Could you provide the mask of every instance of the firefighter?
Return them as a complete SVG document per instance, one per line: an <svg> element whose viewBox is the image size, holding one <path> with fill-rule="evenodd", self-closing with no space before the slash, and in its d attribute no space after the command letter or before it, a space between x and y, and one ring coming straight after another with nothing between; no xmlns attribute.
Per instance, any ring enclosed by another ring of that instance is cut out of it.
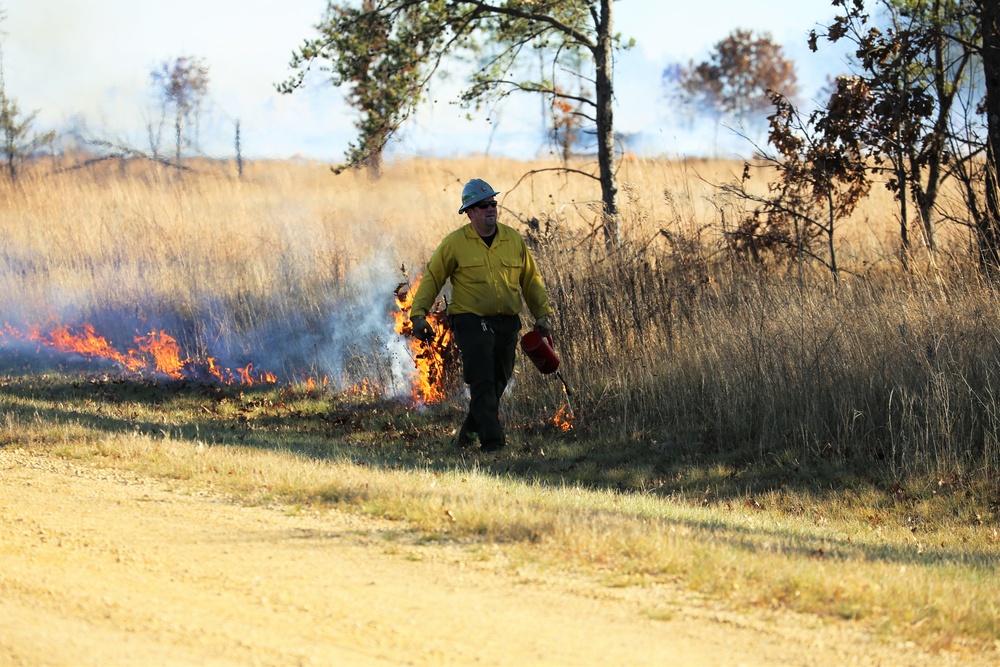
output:
<svg viewBox="0 0 1000 667"><path fill-rule="evenodd" d="M481 451L498 452L507 444L499 416L499 402L512 374L521 323L522 295L540 333L550 335L552 310L545 287L534 260L520 234L512 228L498 222L499 212L495 190L484 180L472 179L463 187L460 213L468 216L468 223L445 237L429 260L409 312L415 337L426 342L434 339L434 331L425 318L446 281L451 280L452 293L448 314L463 362L463 378L470 388L469 410L455 442L462 448L470 447L474 435L478 435Z"/></svg>

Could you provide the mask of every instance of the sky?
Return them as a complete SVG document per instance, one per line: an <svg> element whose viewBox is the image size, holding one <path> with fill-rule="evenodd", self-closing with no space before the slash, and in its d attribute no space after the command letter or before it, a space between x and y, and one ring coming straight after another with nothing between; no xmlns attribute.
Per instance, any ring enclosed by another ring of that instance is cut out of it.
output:
<svg viewBox="0 0 1000 667"><path fill-rule="evenodd" d="M149 74L162 63L184 56L200 58L209 68L209 97L201 117L200 148L214 158L234 155L234 124L239 119L243 157L283 159L296 156L337 162L354 136L353 115L339 91L318 77L310 77L305 88L291 95L278 94L274 86L290 76L289 60L296 47L314 34L327 0L0 0L7 17L1 25L4 84L23 112L37 111L36 130L85 128L87 135L148 149L147 125L159 121L159 111ZM814 55L805 45L810 30L829 23L835 12L829 0L620 0L614 4L616 30L637 42L634 49L617 55L615 70L616 103L614 120L617 131L636 135L635 152L649 156L708 155L750 153L747 143L725 128L715 134L705 122L680 121L664 94L660 75L668 64L706 60L712 46L737 28L769 32L796 64L804 106L816 96L828 77L845 71L843 59L830 47ZM486 153L525 159L536 157L543 148L539 98L522 95L468 122L465 111L450 103L455 91L451 84L434 82L427 102L403 131L393 148L396 156L449 156Z"/></svg>

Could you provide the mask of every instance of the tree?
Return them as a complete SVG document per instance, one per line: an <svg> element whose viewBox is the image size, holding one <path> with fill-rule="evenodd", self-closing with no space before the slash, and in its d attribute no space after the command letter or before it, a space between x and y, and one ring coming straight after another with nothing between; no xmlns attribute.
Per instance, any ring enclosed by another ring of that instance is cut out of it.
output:
<svg viewBox="0 0 1000 667"><path fill-rule="evenodd" d="M189 57L179 57L172 61L165 61L156 69L151 72L151 80L159 89L162 111L161 126L171 108L173 112L175 143L175 160L179 165L183 146L189 145L197 147L197 130L202 102L208 93L209 69L200 59ZM195 137L189 136L193 124L195 129Z"/></svg>
<svg viewBox="0 0 1000 667"><path fill-rule="evenodd" d="M720 118L727 116L740 123L751 123L762 119L771 107L768 91L774 91L786 99L794 100L797 94L797 79L793 62L785 57L781 46L775 43L770 33L756 34L749 30L737 29L724 39L715 44L708 60L695 64L693 60L685 67L670 66L662 73L665 86L679 86L681 100L700 109L712 110Z"/></svg>
<svg viewBox="0 0 1000 667"><path fill-rule="evenodd" d="M777 151L772 155L764 154L764 159L778 173L775 182L770 183L767 195L754 194L745 188L751 169L746 167L739 183L722 187L723 191L758 206L730 237L730 247L740 253L760 259L758 249L763 246L774 251L786 251L798 258L809 257L822 260L836 282L839 278L835 241L838 223L851 214L869 191L871 184L863 134L859 132L859 122L866 116L870 91L859 77L842 76L836 80L836 89L825 108L815 111L807 118L803 118L791 102L778 93L769 93L774 110L769 119L769 143ZM814 248L821 241L825 243L825 249Z"/></svg>
<svg viewBox="0 0 1000 667"><path fill-rule="evenodd" d="M24 116L18 106L16 100L7 94L5 81L2 50L0 52L0 155L4 157L5 169L10 180L16 181L23 161L44 145L51 143L55 137L55 133L51 131L46 133L38 134L31 130L37 115L37 110ZM0 24L6 19L6 12L0 7Z"/></svg>
<svg viewBox="0 0 1000 667"><path fill-rule="evenodd" d="M906 261L910 249L909 226L909 202L915 203L925 244L932 252L936 247L936 203L944 180L948 174L947 162L955 156L968 159L976 151L949 146L949 138L958 139L962 133L954 126L956 106L962 96L971 97L973 81L969 76L979 32L978 18L962 0L880 0L884 27L876 26L861 2L833 1L842 11L824 35L831 43L847 39L854 44L856 75L863 80L868 94L867 111L860 120L859 130L877 166L876 171L888 173L886 184L898 201L902 259ZM817 35L814 31L810 39L811 49L817 50Z"/></svg>
<svg viewBox="0 0 1000 667"><path fill-rule="evenodd" d="M998 174L998 162L1000 154L1000 8L994 0L974 0L982 20L982 54L985 84L985 96L982 107L987 119L987 155L985 173L986 215L979 226L984 255L992 269L1000 268L1000 178Z"/></svg>
<svg viewBox="0 0 1000 667"><path fill-rule="evenodd" d="M1000 7L992 0L881 0L881 4L896 20L886 32L870 24L862 0L832 0L843 12L828 30L830 40L846 37L856 40L858 61L864 69L861 75L873 85L873 103L864 122L872 130L886 129L899 146L890 146L871 137L872 158L892 161L897 175L888 185L896 190L904 221L907 198L913 196L924 219L925 233L933 239L933 228L929 221L941 181L952 175L962 184L982 270L992 274L1000 270L1000 188L997 177L997 149L1000 145ZM970 73L975 66L982 66L982 80Z"/></svg>
<svg viewBox="0 0 1000 667"><path fill-rule="evenodd" d="M0 131L1 136L0 151L4 159L5 170L9 179L13 181L17 180L22 162L43 146L52 142L56 135L53 131L40 134L31 131L38 112L22 115L15 100L7 95L3 84L2 73L0 73Z"/></svg>
<svg viewBox="0 0 1000 667"><path fill-rule="evenodd" d="M242 154L241 125L239 118L235 122L235 130L234 145L236 160L238 178L242 178L244 170L244 162Z"/></svg>
<svg viewBox="0 0 1000 667"><path fill-rule="evenodd" d="M560 96L554 96L551 101L551 119L550 136L552 144L557 148L564 164L568 163L573 154L574 148L581 141L581 129L585 112L581 109L579 104L574 104Z"/></svg>
<svg viewBox="0 0 1000 667"><path fill-rule="evenodd" d="M366 167L373 178L380 176L384 148L408 114L405 106L411 95L419 95L422 75L419 66L436 35L410 23L420 19L410 12L395 18L380 13L376 0L362 0L360 8L329 2L322 20L315 26L322 36L308 41L293 55L292 68L299 68L299 73L277 87L279 91L289 94L304 84L304 74L315 60L326 61L320 68L329 74L330 82L336 87L348 87L347 102L361 113L355 124L361 138L359 144L350 143L346 155L346 164L333 168L336 174L349 167ZM393 41L389 39L394 20L399 20L403 26Z"/></svg>
<svg viewBox="0 0 1000 667"><path fill-rule="evenodd" d="M289 94L304 85L306 75L314 65L329 74L332 84L351 88L347 99L360 113L357 142L347 152L347 166L360 166L369 156L380 155L388 142L418 107L433 75L446 63L462 58L473 60L476 67L458 101L468 107L477 107L489 100L517 92L536 93L586 107L580 114L592 124L598 152L598 175L587 174L600 182L605 240L610 249L620 245L613 119L613 51L622 46L619 37L613 33L613 0L378 0L357 5L329 2L323 21L315 27L321 36L307 41L294 54L290 66L297 72L277 88ZM570 64L586 53L592 72L594 95L565 93L578 88L557 85L553 79L516 79L513 74L529 70L533 49L547 48L555 71L574 71Z"/></svg>

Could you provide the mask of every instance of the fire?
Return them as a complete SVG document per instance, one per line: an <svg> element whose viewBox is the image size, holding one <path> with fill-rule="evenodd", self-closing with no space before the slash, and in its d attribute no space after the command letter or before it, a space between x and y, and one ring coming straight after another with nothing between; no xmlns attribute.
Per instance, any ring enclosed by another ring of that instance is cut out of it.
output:
<svg viewBox="0 0 1000 667"><path fill-rule="evenodd" d="M240 384L251 386L255 384L273 384L277 383L277 377L274 373L266 372L258 372L256 379L253 374L253 364L249 363L245 367L235 369L240 379Z"/></svg>
<svg viewBox="0 0 1000 667"><path fill-rule="evenodd" d="M376 384L369 382L366 378L361 381L347 388L345 392L348 396L358 397L379 396L382 392Z"/></svg>
<svg viewBox="0 0 1000 667"><path fill-rule="evenodd" d="M575 419L573 414L568 405L561 406L553 419L553 424L564 432L569 432L573 427Z"/></svg>
<svg viewBox="0 0 1000 667"><path fill-rule="evenodd" d="M303 383L303 388L308 392L312 392L321 388L326 389L329 381L327 376L325 376L319 381L312 377L307 377ZM365 380L365 384L367 387L367 380Z"/></svg>
<svg viewBox="0 0 1000 667"><path fill-rule="evenodd" d="M148 353L153 359L156 370L174 379L182 379L184 376L182 371L189 360L180 358L180 349L175 339L164 332L151 331L147 336L138 336L134 339L138 346L139 351Z"/></svg>
<svg viewBox="0 0 1000 667"><path fill-rule="evenodd" d="M106 338L98 334L92 324L84 324L75 328L68 325L56 325L46 332L37 326L31 326L25 334L7 322L0 332L0 338L4 337L34 343L40 348L48 348L64 354L76 354L92 359L105 359L117 363L130 373L158 373L177 380L198 378L207 375L224 384L275 384L278 376L269 372L254 372L252 363L234 372L220 366L215 358L209 357L203 361L197 361L183 355L179 344L175 338L162 330L136 335L133 339L135 346L122 351L117 348Z"/></svg>
<svg viewBox="0 0 1000 667"><path fill-rule="evenodd" d="M457 356L452 332L445 311L436 307L427 317L428 322L434 330L435 336L431 342L425 343L413 337L412 324L407 317L420 281L419 275L411 285L404 283L397 287L395 297L398 311L393 313L395 320L395 331L399 334L409 337L409 346L414 358L416 369L411 394L415 402L427 404L445 400L447 393L448 372L457 362Z"/></svg>
<svg viewBox="0 0 1000 667"><path fill-rule="evenodd" d="M30 341L50 346L63 353L75 353L90 357L97 357L113 360L132 372L138 372L146 363L132 351L127 354L123 354L117 351L103 336L99 336L92 325L84 324L80 333L75 333L66 325L57 326L47 334L43 334L37 327L33 327L27 337ZM7 331L14 331L8 323Z"/></svg>

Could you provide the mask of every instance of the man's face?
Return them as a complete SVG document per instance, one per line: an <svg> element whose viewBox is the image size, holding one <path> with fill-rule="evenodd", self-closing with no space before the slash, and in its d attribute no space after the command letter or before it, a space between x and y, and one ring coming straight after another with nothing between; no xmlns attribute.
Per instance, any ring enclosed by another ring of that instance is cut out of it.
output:
<svg viewBox="0 0 1000 667"><path fill-rule="evenodd" d="M481 236L491 236L496 230L496 226L498 214L497 202L493 197L469 207L467 210L470 220L476 232Z"/></svg>

